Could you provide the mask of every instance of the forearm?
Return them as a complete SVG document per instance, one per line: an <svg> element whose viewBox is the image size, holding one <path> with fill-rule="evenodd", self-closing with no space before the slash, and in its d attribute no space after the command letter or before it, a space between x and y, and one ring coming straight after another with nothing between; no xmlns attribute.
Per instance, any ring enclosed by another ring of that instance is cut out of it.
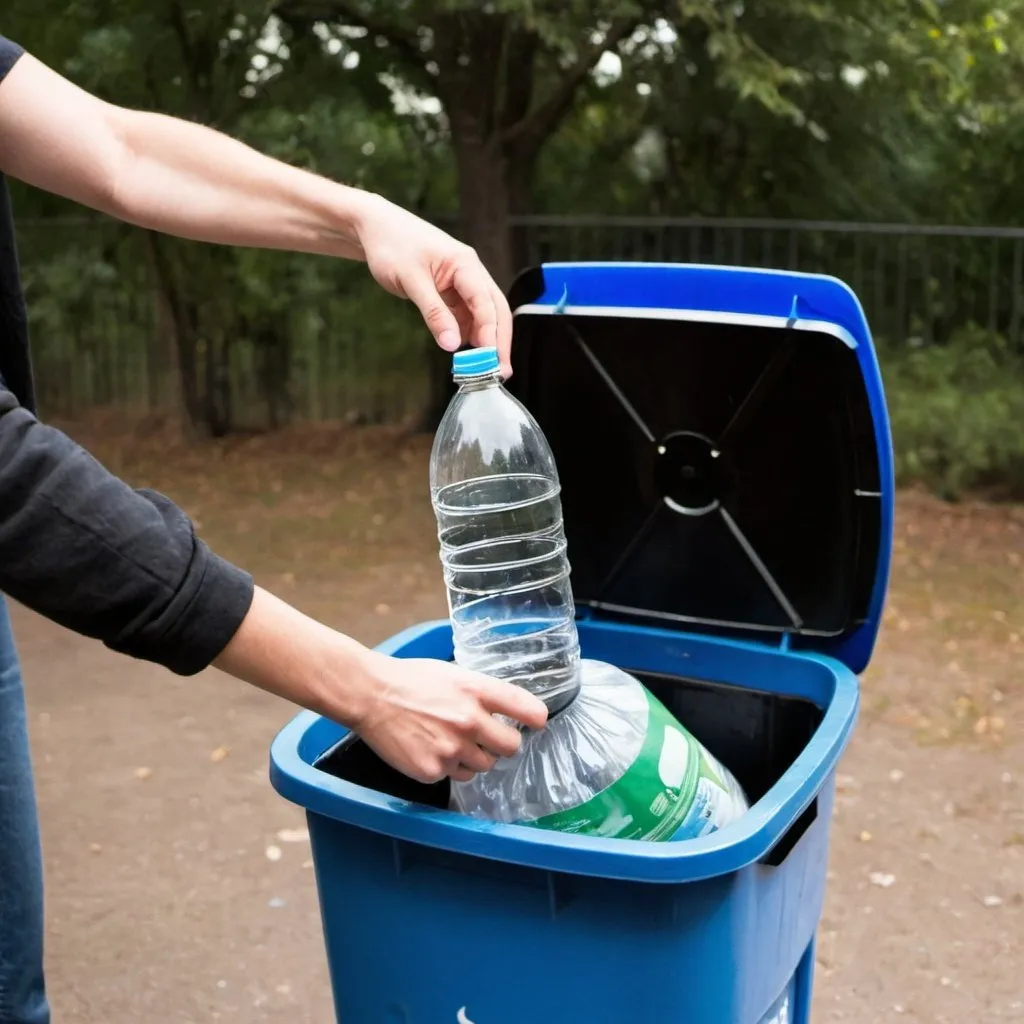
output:
<svg viewBox="0 0 1024 1024"><path fill-rule="evenodd" d="M131 223L175 235L210 242L360 258L362 254L356 228L378 198L264 156L240 142L203 126L156 114L117 109L113 116L114 128L122 142L124 155L112 194L112 214Z"/></svg>
<svg viewBox="0 0 1024 1024"><path fill-rule="evenodd" d="M202 241L362 258L358 232L364 221L385 203L379 196L341 185L260 154L242 143L203 126L157 114L127 110L102 101L80 89L28 54L23 56L0 83L0 169L27 182L140 226Z"/></svg>
<svg viewBox="0 0 1024 1024"><path fill-rule="evenodd" d="M222 671L303 707L311 709L349 727L356 727L362 721L374 699L372 662L383 657L348 637L316 622L257 586L248 614L234 637L213 664Z"/></svg>

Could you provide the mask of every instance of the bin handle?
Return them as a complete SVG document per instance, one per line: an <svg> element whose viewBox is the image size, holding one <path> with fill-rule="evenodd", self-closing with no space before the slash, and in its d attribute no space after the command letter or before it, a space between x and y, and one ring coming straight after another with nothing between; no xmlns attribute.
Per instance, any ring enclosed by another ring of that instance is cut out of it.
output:
<svg viewBox="0 0 1024 1024"><path fill-rule="evenodd" d="M816 795L808 805L771 848L758 862L764 865L774 867L780 867L803 836L818 817L818 796Z"/></svg>

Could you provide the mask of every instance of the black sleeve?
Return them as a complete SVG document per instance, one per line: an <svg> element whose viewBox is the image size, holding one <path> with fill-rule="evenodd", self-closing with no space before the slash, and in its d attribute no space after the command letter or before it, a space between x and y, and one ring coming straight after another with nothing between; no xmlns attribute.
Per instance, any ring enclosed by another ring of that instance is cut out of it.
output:
<svg viewBox="0 0 1024 1024"><path fill-rule="evenodd" d="M115 651L158 663L184 676L198 672L218 656L233 636L249 608L254 590L251 577L213 554L195 535L191 522L172 502L153 492L132 490L62 433L42 424L0 383L0 589L27 606L77 632L98 638Z"/></svg>
<svg viewBox="0 0 1024 1024"><path fill-rule="evenodd" d="M0 35L0 82L4 78L24 52L20 46Z"/></svg>

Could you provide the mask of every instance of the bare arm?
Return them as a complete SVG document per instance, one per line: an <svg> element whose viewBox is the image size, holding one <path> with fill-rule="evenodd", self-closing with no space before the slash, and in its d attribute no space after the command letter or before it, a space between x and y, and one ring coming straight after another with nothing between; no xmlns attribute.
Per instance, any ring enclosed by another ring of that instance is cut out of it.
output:
<svg viewBox="0 0 1024 1024"><path fill-rule="evenodd" d="M154 230L202 241L365 259L378 284L416 304L441 347L453 351L463 341L498 346L506 372L510 372L511 315L504 297L471 249L378 195L347 187L265 156L239 142L203 126L157 114L129 110L98 100L26 53L0 85L0 171L123 220Z"/></svg>
<svg viewBox="0 0 1024 1024"><path fill-rule="evenodd" d="M0 125L4 142L0 155L0 169L31 184L140 226L202 241L354 257L362 256L355 224L377 198L268 158L239 142L205 127L165 116L129 110L98 100L26 53L9 77L0 96Z"/></svg>
<svg viewBox="0 0 1024 1024"><path fill-rule="evenodd" d="M448 776L463 781L493 766L495 755L510 756L519 748L518 731L493 717L497 713L536 729L544 726L548 714L542 702L522 689L439 661L396 659L374 652L348 637L318 623L257 587L247 617L214 665L236 677L355 729L383 758L410 776L429 782Z"/></svg>

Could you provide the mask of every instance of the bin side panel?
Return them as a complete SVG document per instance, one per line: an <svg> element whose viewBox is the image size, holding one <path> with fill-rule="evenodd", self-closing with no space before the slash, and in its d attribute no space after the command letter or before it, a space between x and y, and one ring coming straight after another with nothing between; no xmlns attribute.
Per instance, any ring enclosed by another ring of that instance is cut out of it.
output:
<svg viewBox="0 0 1024 1024"><path fill-rule="evenodd" d="M394 839L313 814L309 818L333 989L339 1021L350 1024L457 1024L460 1009L472 1024L561 1024L582 1019L591 1024L631 1024L647 1020L699 1024L794 1024L805 1021L809 987L800 977L817 926L824 894L832 778L819 796L821 812L779 866L755 865L736 873L685 885L656 885L605 880L507 865Z"/></svg>

